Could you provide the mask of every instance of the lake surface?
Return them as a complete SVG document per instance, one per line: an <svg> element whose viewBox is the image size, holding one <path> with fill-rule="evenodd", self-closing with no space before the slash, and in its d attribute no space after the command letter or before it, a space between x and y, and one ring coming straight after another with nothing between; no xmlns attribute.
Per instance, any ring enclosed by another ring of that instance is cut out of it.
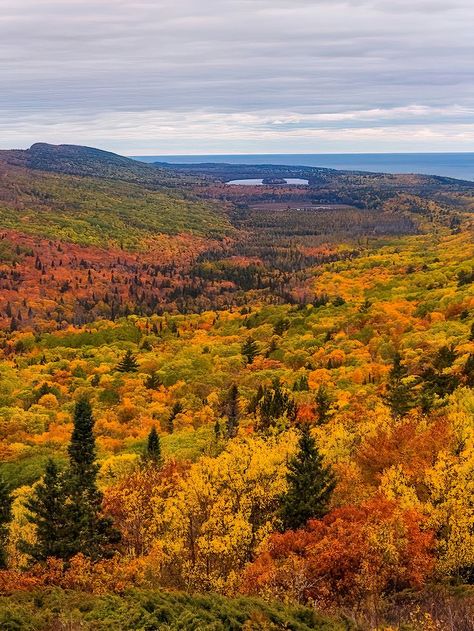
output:
<svg viewBox="0 0 474 631"><path fill-rule="evenodd" d="M263 179L240 179L232 180L225 183L231 185L238 185L259 186L263 185ZM309 181L305 179L293 178L285 178L286 184L291 185L308 185ZM281 185L275 185L278 186L283 186Z"/></svg>
<svg viewBox="0 0 474 631"><path fill-rule="evenodd" d="M395 153L373 154L241 154L217 155L143 156L135 158L147 162L153 162L157 161L181 164L201 163L206 162L237 164L267 164L296 166L298 165L348 170L394 173L420 173L430 175L436 175L474 181L474 152L472 153Z"/></svg>

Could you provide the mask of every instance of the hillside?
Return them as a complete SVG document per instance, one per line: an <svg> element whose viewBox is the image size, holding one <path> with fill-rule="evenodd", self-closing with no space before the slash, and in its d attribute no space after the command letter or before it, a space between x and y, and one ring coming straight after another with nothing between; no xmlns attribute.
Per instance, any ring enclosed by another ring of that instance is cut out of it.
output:
<svg viewBox="0 0 474 631"><path fill-rule="evenodd" d="M45 143L36 143L26 150L16 150L0 151L0 162L29 169L80 176L86 176L127 182L141 185L153 189L166 187L183 186L196 181L196 177L189 178L173 170L157 168L113 153L94 148L75 145L52 145Z"/></svg>
<svg viewBox="0 0 474 631"><path fill-rule="evenodd" d="M175 234L186 233L201 236L222 236L231 231L231 227L223 212L215 205L186 199L178 193L152 191L142 186L98 178L57 175L8 167L2 169L0 161L1 184L0 189L0 229L15 229L23 232L83 245L121 246L126 250L144 249L145 241L158 234Z"/></svg>
<svg viewBox="0 0 474 631"><path fill-rule="evenodd" d="M151 166L95 149L65 145L35 144L29 150L0 153L0 286L5 300L0 311L0 324L4 327L62 328L66 323L80 323L104 316L115 318L134 312L148 315L164 309L184 313L246 305L249 291L255 301L300 303L315 297L311 284L314 268L326 262L358 257L369 240L430 231L434 226L455 228L474 203L474 194L461 182L421 177L410 178L355 174L324 171L325 183L313 183L305 190L300 187L229 187L216 180L209 164L205 168L206 179L198 180L191 172L184 188L176 170ZM163 189L163 174L181 186Z"/></svg>

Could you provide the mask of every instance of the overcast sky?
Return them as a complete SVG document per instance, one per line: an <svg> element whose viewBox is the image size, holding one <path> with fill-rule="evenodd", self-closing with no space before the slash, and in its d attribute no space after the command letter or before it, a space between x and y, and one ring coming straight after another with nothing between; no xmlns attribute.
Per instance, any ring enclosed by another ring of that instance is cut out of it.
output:
<svg viewBox="0 0 474 631"><path fill-rule="evenodd" d="M93 145L125 154L346 152L383 151L474 151L474 0L0 0L0 147L26 147L37 141Z"/></svg>

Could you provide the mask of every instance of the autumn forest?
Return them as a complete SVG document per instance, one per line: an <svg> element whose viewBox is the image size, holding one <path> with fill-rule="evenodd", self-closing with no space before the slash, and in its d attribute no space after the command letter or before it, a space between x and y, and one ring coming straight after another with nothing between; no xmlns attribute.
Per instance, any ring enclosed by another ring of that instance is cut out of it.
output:
<svg viewBox="0 0 474 631"><path fill-rule="evenodd" d="M182 631L269 630L337 630L474 631L474 183L442 177L362 173L309 167L147 164L85 146L36 144L27 150L0 151L0 629L48 631L122 629ZM257 177L273 183L260 186L227 185L228 180ZM284 178L305 178L307 186L278 184Z"/></svg>

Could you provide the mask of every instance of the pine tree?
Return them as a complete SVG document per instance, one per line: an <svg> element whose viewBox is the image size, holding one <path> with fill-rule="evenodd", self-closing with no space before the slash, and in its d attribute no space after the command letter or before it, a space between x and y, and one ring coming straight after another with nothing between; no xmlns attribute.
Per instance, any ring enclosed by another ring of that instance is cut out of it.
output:
<svg viewBox="0 0 474 631"><path fill-rule="evenodd" d="M155 426L153 426L148 436L146 449L142 459L148 464L152 464L157 466L161 464L162 460L161 447L161 443L160 438Z"/></svg>
<svg viewBox="0 0 474 631"><path fill-rule="evenodd" d="M170 434L173 433L174 429L174 422L178 414L182 413L183 411L183 407L181 403L180 402L176 402L173 406L167 421L167 429Z"/></svg>
<svg viewBox="0 0 474 631"><path fill-rule="evenodd" d="M135 356L129 348L117 366L116 370L120 372L136 372L138 369L138 363Z"/></svg>
<svg viewBox="0 0 474 631"><path fill-rule="evenodd" d="M247 410L249 414L256 414L260 403L265 393L265 390L262 384L259 384L257 391L255 394L250 400Z"/></svg>
<svg viewBox="0 0 474 631"><path fill-rule="evenodd" d="M11 521L12 515L11 509L13 500L11 495L10 490L2 477L0 477L0 569L4 569L7 564L6 546L8 534L8 525Z"/></svg>
<svg viewBox="0 0 474 631"><path fill-rule="evenodd" d="M78 401L75 406L73 431L68 449L68 453L70 462L70 472L72 476L76 477L83 487L89 489L94 493L97 473L99 468L96 462L96 455L95 440L93 432L94 422L91 405L87 399L83 398Z"/></svg>
<svg viewBox="0 0 474 631"><path fill-rule="evenodd" d="M65 474L60 474L54 462L50 461L47 466L44 478L37 486L33 498L26 504L31 514L30 521L36 525L37 533L37 542L31 546L25 545L25 550L33 560L42 561L51 556L67 561L76 554L81 553L93 559L99 559L110 555L113 545L119 541L120 535L113 527L110 519L102 515L102 495L97 486L98 466L96 462L95 439L93 433L94 421L90 404L87 400L83 399L76 404L74 415L74 425L70 444L68 448L69 466Z"/></svg>
<svg viewBox="0 0 474 631"><path fill-rule="evenodd" d="M434 358L433 362L433 366L437 371L441 371L452 366L457 357L457 353L454 345L449 346L445 345L440 348L437 352Z"/></svg>
<svg viewBox="0 0 474 631"><path fill-rule="evenodd" d="M393 360L393 364L389 374L389 378L387 386L387 391L385 397L385 401L390 408L394 418L399 418L405 416L414 404L412 390L411 386L406 383L405 379L408 375L407 369L402 365L400 353L396 353Z"/></svg>
<svg viewBox="0 0 474 631"><path fill-rule="evenodd" d="M148 376L145 381L145 387L148 389L156 390L158 387L162 385L162 381L158 374L157 375L156 371L152 371Z"/></svg>
<svg viewBox="0 0 474 631"><path fill-rule="evenodd" d="M110 545L118 542L120 538L119 533L113 528L111 520L103 516L101 511L102 495L97 486L97 475L99 467L96 462L95 438L93 432L94 422L91 406L88 400L82 399L76 403L74 415L74 426L68 451L69 457L69 466L67 486L70 501L67 506L68 512L70 548L74 554L80 553L92 558L101 558L110 554Z"/></svg>
<svg viewBox="0 0 474 631"><path fill-rule="evenodd" d="M278 420L285 417L291 422L295 422L297 415L297 407L295 401L286 390L282 386L280 381L277 377L273 382L271 388L264 388L262 396L257 404L258 420L256 427L257 431L266 432L271 428L275 427Z"/></svg>
<svg viewBox="0 0 474 631"><path fill-rule="evenodd" d="M293 386L293 391L297 392L308 391L309 391L309 385L308 378L306 374L303 374L300 378L296 380Z"/></svg>
<svg viewBox="0 0 474 631"><path fill-rule="evenodd" d="M335 480L332 472L329 467L324 467L321 455L318 450L314 439L311 435L309 426L305 424L302 428L297 453L289 462L287 475L288 489L281 499L280 515L282 522L282 526L284 530L290 529L294 530L305 526L309 519L322 518L328 511L328 505L335 486Z"/></svg>
<svg viewBox="0 0 474 631"><path fill-rule="evenodd" d="M317 392L315 399L316 407L316 412L319 424L325 424L329 420L332 402L332 400L327 391L324 385L320 385Z"/></svg>
<svg viewBox="0 0 474 631"><path fill-rule="evenodd" d="M43 478L35 487L33 496L24 504L30 513L26 518L36 526L36 540L34 544L23 543L22 548L34 561L45 561L48 557L69 558L72 554L69 548L70 539L67 531L68 523L66 515L67 509L67 494L63 476L54 461L50 459L47 464Z"/></svg>
<svg viewBox="0 0 474 631"><path fill-rule="evenodd" d="M222 406L222 413L226 418L225 432L227 438L234 438L237 434L239 423L239 407L238 403L239 391L237 385L233 384L230 389Z"/></svg>
<svg viewBox="0 0 474 631"><path fill-rule="evenodd" d="M255 358L258 354L258 347L256 341L252 337L248 337L242 346L241 353L245 357L248 364L252 364Z"/></svg>

